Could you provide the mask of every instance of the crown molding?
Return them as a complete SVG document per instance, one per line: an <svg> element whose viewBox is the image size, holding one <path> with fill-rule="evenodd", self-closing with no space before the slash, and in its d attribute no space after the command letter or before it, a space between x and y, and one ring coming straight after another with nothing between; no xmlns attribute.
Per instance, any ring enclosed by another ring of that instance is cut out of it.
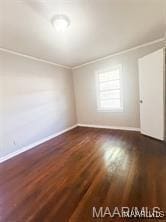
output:
<svg viewBox="0 0 166 222"><path fill-rule="evenodd" d="M155 44L155 43L164 42L165 39L164 38L160 38L160 39L155 40L147 43L136 46L122 51L120 51L116 53L108 55L104 57L99 58L85 63L72 67L72 70L74 70L88 65L91 64L105 60L111 58L115 56L121 55L135 50L148 46Z"/></svg>
<svg viewBox="0 0 166 222"><path fill-rule="evenodd" d="M58 67L64 68L66 69L70 69L70 71L72 67L56 63L43 59L41 59L37 57L32 56L25 54L12 50L6 48L0 47L0 51L1 51L9 53L20 56L26 58L37 61L44 63L45 63Z"/></svg>
<svg viewBox="0 0 166 222"><path fill-rule="evenodd" d="M63 68L71 70L74 70L88 65L91 64L105 60L111 58L115 56L121 55L135 50L148 46L152 45L156 43L163 42L165 41L165 38L161 38L144 44L139 45L135 47L130 48L122 51L120 51L116 53L105 56L94 60L88 61L90 62L83 63L79 65L70 67L71 66L68 66L60 64L43 59L25 54L12 50L6 48L0 47L0 51L1 51L17 55L26 58L37 61L49 64L54 66Z"/></svg>

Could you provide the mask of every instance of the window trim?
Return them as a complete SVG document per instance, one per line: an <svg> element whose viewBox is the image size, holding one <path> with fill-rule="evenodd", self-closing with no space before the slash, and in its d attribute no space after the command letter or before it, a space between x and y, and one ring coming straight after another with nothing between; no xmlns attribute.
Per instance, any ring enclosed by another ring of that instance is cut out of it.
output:
<svg viewBox="0 0 166 222"><path fill-rule="evenodd" d="M124 110L124 106L123 93L122 76L122 66L120 63L119 65L113 66L109 68L105 69L98 70L95 74L96 86L96 93L97 105L96 103L97 107L97 111L100 112L123 112ZM114 70L116 69L119 69L119 73L120 87L120 108L101 108L100 105L100 100L99 102L100 95L99 78L99 74L107 72Z"/></svg>

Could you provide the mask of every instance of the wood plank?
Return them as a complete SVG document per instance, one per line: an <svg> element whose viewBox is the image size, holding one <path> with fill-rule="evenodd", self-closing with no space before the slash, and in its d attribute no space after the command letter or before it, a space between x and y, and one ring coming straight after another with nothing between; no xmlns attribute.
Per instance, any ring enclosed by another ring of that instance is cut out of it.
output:
<svg viewBox="0 0 166 222"><path fill-rule="evenodd" d="M70 131L37 147L1 164L0 167L0 221L3 222L41 222L45 221L50 222L74 222L103 221L118 221L118 219L105 218L102 220L92 218L92 210L93 206L98 207L102 206L115 207L123 207L127 206L132 207L159 207L166 212L166 191L165 187L166 181L166 144L141 135L137 132L79 127ZM119 221L128 221L123 219Z"/></svg>

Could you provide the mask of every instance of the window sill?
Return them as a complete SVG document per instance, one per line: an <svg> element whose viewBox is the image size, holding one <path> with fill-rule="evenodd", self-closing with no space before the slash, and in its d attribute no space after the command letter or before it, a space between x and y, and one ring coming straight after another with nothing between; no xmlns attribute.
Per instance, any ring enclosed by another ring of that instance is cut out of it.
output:
<svg viewBox="0 0 166 222"><path fill-rule="evenodd" d="M105 112L118 113L124 112L123 108L119 108L121 109L97 109L97 112Z"/></svg>

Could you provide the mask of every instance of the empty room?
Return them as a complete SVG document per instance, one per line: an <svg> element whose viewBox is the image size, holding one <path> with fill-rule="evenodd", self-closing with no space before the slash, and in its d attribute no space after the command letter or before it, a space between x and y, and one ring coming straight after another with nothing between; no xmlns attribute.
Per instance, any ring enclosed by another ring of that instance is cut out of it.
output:
<svg viewBox="0 0 166 222"><path fill-rule="evenodd" d="M0 0L0 222L114 222L166 222L166 49L166 0Z"/></svg>

